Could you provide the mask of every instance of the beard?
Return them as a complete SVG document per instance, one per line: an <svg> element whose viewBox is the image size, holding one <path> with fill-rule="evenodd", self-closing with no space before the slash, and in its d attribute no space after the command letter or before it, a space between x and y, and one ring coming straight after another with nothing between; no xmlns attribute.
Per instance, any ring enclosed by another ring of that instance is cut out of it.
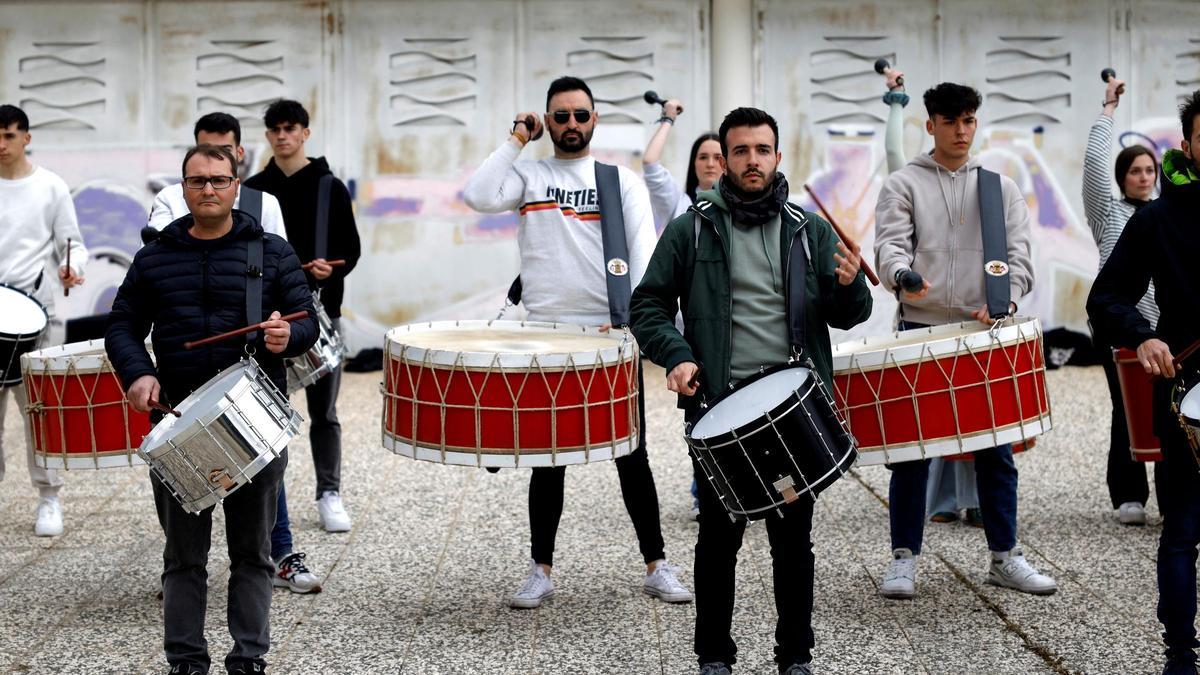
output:
<svg viewBox="0 0 1200 675"><path fill-rule="evenodd" d="M736 188L742 193L748 197L752 197L760 195L772 187L777 171L773 170L767 174L756 172L745 173L738 175L727 173L725 175ZM762 177L762 183L761 187L752 190L747 187L745 179L748 175L750 176L757 175Z"/></svg>
<svg viewBox="0 0 1200 675"><path fill-rule="evenodd" d="M577 130L565 131L561 134L557 136L551 133L551 139L555 147L564 152L571 153L580 152L589 146L594 130L594 128L585 132L581 130Z"/></svg>

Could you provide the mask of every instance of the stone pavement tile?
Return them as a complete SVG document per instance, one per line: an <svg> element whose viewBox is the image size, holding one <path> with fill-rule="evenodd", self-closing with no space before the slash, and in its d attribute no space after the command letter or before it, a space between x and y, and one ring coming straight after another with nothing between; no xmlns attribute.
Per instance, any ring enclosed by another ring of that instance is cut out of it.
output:
<svg viewBox="0 0 1200 675"><path fill-rule="evenodd" d="M532 667L535 627L547 615L542 610L518 611L496 603L490 598L446 598L434 596L422 609L421 619L407 643L405 669L412 672L512 672L529 671Z"/></svg>
<svg viewBox="0 0 1200 675"><path fill-rule="evenodd" d="M89 625L72 625L44 640L36 653L23 660L27 672L38 673L128 673L131 669L131 657L141 655L146 644L160 640L155 634L136 624L93 624Z"/></svg>
<svg viewBox="0 0 1200 675"><path fill-rule="evenodd" d="M391 673L410 672L402 668L405 652L405 643L396 639L398 626L394 621L372 621L359 618L355 620L340 620L335 623L308 622L296 627L286 653L268 653L267 658L270 673L305 675L315 673Z"/></svg>

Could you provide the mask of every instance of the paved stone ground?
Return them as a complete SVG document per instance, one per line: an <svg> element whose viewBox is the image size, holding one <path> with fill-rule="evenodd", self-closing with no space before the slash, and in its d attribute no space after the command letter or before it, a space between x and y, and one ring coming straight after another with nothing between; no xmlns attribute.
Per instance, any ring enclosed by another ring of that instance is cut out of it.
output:
<svg viewBox="0 0 1200 675"><path fill-rule="evenodd" d="M526 473L512 469L492 475L479 470L412 462L380 447L378 373L345 376L341 404L345 435L344 496L356 521L352 533L336 535L321 532L312 503L313 476L306 438L294 443L287 477L297 545L325 581L324 593L305 597L277 589L272 609L272 671L282 673L694 673L691 645L695 608L662 604L640 594L643 570L611 463L571 468L556 561L557 599L537 611L511 611L504 601L522 580L527 564ZM1121 527L1109 509L1104 477L1109 405L1100 368L1050 372L1055 430L1017 460L1021 471L1020 538L1031 561L1058 579L1061 591L1046 599L984 586L987 553L982 532L961 524L928 526L917 600L884 601L875 590L888 558L887 472L879 466L858 470L825 493L817 511L816 665L819 673L910 673L1151 672L1160 667L1154 562L1160 519L1153 505L1148 528ZM0 671L47 673L165 672L157 591L163 538L156 520L145 468L71 472L63 491L66 533L44 540L32 534L34 498L26 477L17 412L10 409L3 432L10 474L0 485ZM649 440L669 555L691 575L696 525L688 519L690 472L672 399L657 387L649 392ZM738 672L771 673L774 612L765 528L750 528L740 558L735 633L741 651ZM224 627L227 563L219 522L211 559L208 638L217 665L231 644ZM646 382L661 383L661 372L648 371Z"/></svg>

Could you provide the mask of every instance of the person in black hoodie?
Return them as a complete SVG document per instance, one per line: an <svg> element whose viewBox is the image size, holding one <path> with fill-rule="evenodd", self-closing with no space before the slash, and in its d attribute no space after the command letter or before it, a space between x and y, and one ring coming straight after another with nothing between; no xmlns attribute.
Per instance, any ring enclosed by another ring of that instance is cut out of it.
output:
<svg viewBox="0 0 1200 675"><path fill-rule="evenodd" d="M317 339L315 312L298 259L286 240L265 232L254 218L231 207L238 190L236 160L228 150L215 145L200 145L188 151L183 162L185 194L190 213L169 224L158 238L139 250L115 298L104 346L135 411L148 412L151 400L176 405L224 369L239 362L248 346L277 388L286 392L285 358L298 356L310 349ZM269 557L270 533L287 456L286 451L223 502L230 562L228 625L234 644L224 663L229 673L262 672L270 644L268 619L274 569ZM166 538L162 579L165 653L173 674L207 674L210 663L204 632L212 507L195 516L186 512L154 472L150 473L156 508ZM249 274L262 274L261 316L269 316L266 327L247 340L227 340L188 350L183 343L245 326L248 322L246 296ZM258 237L263 241L262 270L250 270L248 242ZM308 316L290 324L280 319L281 314L308 311ZM151 334L157 368L143 345L147 334Z"/></svg>
<svg viewBox="0 0 1200 675"><path fill-rule="evenodd" d="M1200 543L1200 472L1188 440L1168 401L1178 370L1174 357L1200 337L1200 278L1195 269L1195 254L1200 248L1200 92L1195 91L1181 105L1180 116L1184 139L1179 150L1169 150L1162 156L1162 188L1160 198L1138 209L1128 222L1090 292L1086 308L1098 336L1116 346L1134 349L1146 373L1157 377L1154 388L1154 428L1162 444L1164 464L1156 474L1159 506L1164 517L1158 552L1157 571L1159 590L1158 617L1163 626L1167 660L1163 673L1196 673L1196 630L1194 624L1197 611L1197 547ZM1160 316L1156 328L1136 308L1152 280ZM1184 362L1189 372L1195 373L1195 363Z"/></svg>
<svg viewBox="0 0 1200 675"><path fill-rule="evenodd" d="M325 158L307 158L303 148L310 134L308 113L298 101L278 99L268 107L264 116L267 140L271 143L274 155L264 170L247 180L246 185L274 195L280 201L288 238L305 266L310 288L316 291L335 328L339 329L345 277L356 267L361 251L350 195L344 184L333 176ZM310 421L310 437L316 480L316 495L318 512L323 528L329 532L342 532L351 530L351 519L341 500L341 430L335 409L342 372L338 369L307 387L305 392ZM323 234L319 222L323 215L326 219ZM337 267L329 263L338 260L345 261Z"/></svg>

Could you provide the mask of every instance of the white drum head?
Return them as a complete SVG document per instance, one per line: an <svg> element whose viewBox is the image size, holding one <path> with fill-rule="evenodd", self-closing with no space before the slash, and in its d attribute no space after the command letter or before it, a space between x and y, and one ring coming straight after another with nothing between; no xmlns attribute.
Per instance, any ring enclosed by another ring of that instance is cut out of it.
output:
<svg viewBox="0 0 1200 675"><path fill-rule="evenodd" d="M812 377L808 368L796 367L777 372L736 390L705 413L691 431L691 438L701 440L727 433L762 417L802 387Z"/></svg>
<svg viewBox="0 0 1200 675"><path fill-rule="evenodd" d="M0 333L25 336L37 334L44 330L48 321L47 313L41 305L30 297L15 289L0 285Z"/></svg>
<svg viewBox="0 0 1200 675"><path fill-rule="evenodd" d="M186 399L176 410L182 414L179 418L167 413L144 439L141 447L145 452L158 447L175 437L175 429L186 430L199 421L206 421L207 417L221 411L220 405L225 395L242 379L250 363L243 363L226 370L221 376L210 381Z"/></svg>
<svg viewBox="0 0 1200 675"><path fill-rule="evenodd" d="M1184 416L1192 420L1200 420L1200 384L1197 384L1188 391L1183 398L1180 404L1180 413Z"/></svg>
<svg viewBox="0 0 1200 675"><path fill-rule="evenodd" d="M387 335L389 353L403 361L469 368L490 368L496 366L518 369L538 368L551 369L574 365L626 362L636 355L636 342L622 330L602 332L596 327L536 322L490 321L459 321L404 325L391 329Z"/></svg>
<svg viewBox="0 0 1200 675"><path fill-rule="evenodd" d="M614 341L604 336L584 333L541 333L529 330L493 329L448 329L413 333L405 337L405 344L421 349L465 352L527 355L599 350L611 347Z"/></svg>

